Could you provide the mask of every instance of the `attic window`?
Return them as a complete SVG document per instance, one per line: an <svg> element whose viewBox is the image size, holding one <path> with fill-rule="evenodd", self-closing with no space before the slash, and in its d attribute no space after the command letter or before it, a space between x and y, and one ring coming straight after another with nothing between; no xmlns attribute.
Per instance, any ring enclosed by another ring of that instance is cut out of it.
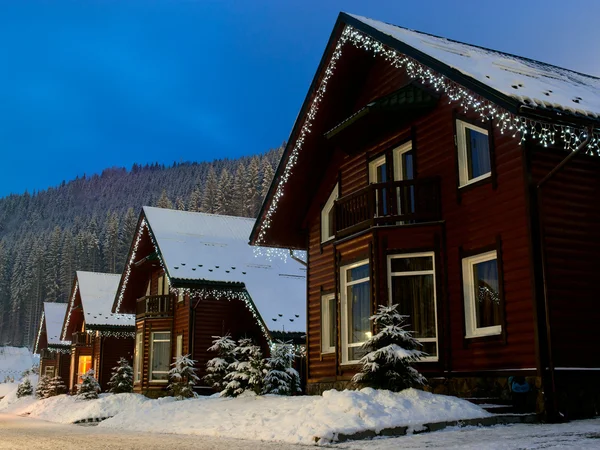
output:
<svg viewBox="0 0 600 450"><path fill-rule="evenodd" d="M323 243L329 241L335 237L335 226L334 203L338 196L338 184L336 183L330 195L321 212L321 242Z"/></svg>

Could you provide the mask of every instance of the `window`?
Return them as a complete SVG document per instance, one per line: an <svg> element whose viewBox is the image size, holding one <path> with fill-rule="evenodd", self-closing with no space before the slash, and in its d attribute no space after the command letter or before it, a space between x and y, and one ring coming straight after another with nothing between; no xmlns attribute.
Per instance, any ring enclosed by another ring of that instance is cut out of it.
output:
<svg viewBox="0 0 600 450"><path fill-rule="evenodd" d="M46 366L44 371L44 375L51 378L54 377L55 369L54 371L54 366Z"/></svg>
<svg viewBox="0 0 600 450"><path fill-rule="evenodd" d="M341 298L341 303L342 359L342 364L357 363L366 352L360 348L371 336L370 307L371 301L369 267L368 260L342 267L340 276Z"/></svg>
<svg viewBox="0 0 600 450"><path fill-rule="evenodd" d="M334 203L338 196L338 184L336 184L321 212L321 242L325 242L330 240L335 237L335 218Z"/></svg>
<svg viewBox="0 0 600 450"><path fill-rule="evenodd" d="M388 275L389 299L390 305L397 304L399 313L408 317L407 321L409 330L413 332L413 336L422 344L421 350L428 354L421 360L426 361L438 361L436 295L434 254L429 252L416 254L394 255L388 256Z"/></svg>
<svg viewBox="0 0 600 450"><path fill-rule="evenodd" d="M335 352L336 342L336 330L337 326L336 321L336 308L335 295L333 294L323 295L321 299L321 351L323 354Z"/></svg>
<svg viewBox="0 0 600 450"><path fill-rule="evenodd" d="M501 321L500 287L497 257L496 250L463 259L462 263L465 312L466 336L468 338L501 334L502 330Z"/></svg>
<svg viewBox="0 0 600 450"><path fill-rule="evenodd" d="M491 161L488 131L482 128L457 120L457 139L459 170L459 182L460 186L464 186L486 178L491 176Z"/></svg>
<svg viewBox="0 0 600 450"><path fill-rule="evenodd" d="M143 355L143 332L137 332L135 340L134 361L134 365L133 369L134 373L134 382L139 382L141 379L141 375Z"/></svg>
<svg viewBox="0 0 600 450"><path fill-rule="evenodd" d="M90 354L87 356L79 356L78 361L78 383L81 384L82 382L82 375L83 375L88 372L91 368L91 363L92 363Z"/></svg>
<svg viewBox="0 0 600 450"><path fill-rule="evenodd" d="M168 382L168 374L170 366L170 359L171 343L170 332L153 332L151 335L150 369L150 381L161 382Z"/></svg>
<svg viewBox="0 0 600 450"><path fill-rule="evenodd" d="M176 340L176 358L181 357L183 353L183 335L179 334L181 335L177 335Z"/></svg>

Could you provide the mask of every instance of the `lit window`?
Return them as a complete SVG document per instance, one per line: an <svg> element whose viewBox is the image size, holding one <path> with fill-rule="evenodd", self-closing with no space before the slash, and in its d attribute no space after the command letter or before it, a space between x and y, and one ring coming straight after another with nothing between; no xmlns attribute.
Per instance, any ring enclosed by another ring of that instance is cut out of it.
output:
<svg viewBox="0 0 600 450"><path fill-rule="evenodd" d="M417 254L393 255L388 257L390 305L397 304L399 313L407 317L408 329L413 332L413 336L422 344L421 350L428 354L421 360L426 361L436 361L438 357L436 298L434 259L434 253L421 253Z"/></svg>
<svg viewBox="0 0 600 450"><path fill-rule="evenodd" d="M82 376L86 373L91 369L91 356L79 356L78 361L78 383L81 384L82 382Z"/></svg>
<svg viewBox="0 0 600 450"><path fill-rule="evenodd" d="M338 185L336 184L326 203L322 210L321 215L321 242L325 242L334 238L335 236L335 212L334 203L338 196Z"/></svg>
<svg viewBox="0 0 600 450"><path fill-rule="evenodd" d="M143 350L143 333L139 331L136 335L135 342L134 365L133 369L134 371L134 382L139 382L141 379L142 362Z"/></svg>
<svg viewBox="0 0 600 450"><path fill-rule="evenodd" d="M467 258L462 260L466 334L467 338L500 334L502 330L501 321L501 310L498 267L496 250Z"/></svg>
<svg viewBox="0 0 600 450"><path fill-rule="evenodd" d="M358 263L342 267L340 276L341 300L342 364L357 363L366 352L360 347L371 337L370 306L371 299L369 265L367 260Z"/></svg>
<svg viewBox="0 0 600 450"><path fill-rule="evenodd" d="M457 120L457 138L460 186L468 185L491 176L491 161L488 131L484 129L459 120Z"/></svg>
<svg viewBox="0 0 600 450"><path fill-rule="evenodd" d="M321 319L322 323L321 346L321 350L322 354L335 352L336 342L336 309L335 294L329 294L322 297L321 302Z"/></svg>
<svg viewBox="0 0 600 450"><path fill-rule="evenodd" d="M151 337L150 366L150 381L163 382L167 382L170 363L171 343L170 332L152 332Z"/></svg>

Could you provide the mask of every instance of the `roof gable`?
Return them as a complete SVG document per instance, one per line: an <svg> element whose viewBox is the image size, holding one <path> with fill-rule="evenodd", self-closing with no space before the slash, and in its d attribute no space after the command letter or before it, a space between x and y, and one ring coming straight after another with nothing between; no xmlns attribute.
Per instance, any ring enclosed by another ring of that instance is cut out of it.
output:
<svg viewBox="0 0 600 450"><path fill-rule="evenodd" d="M66 313L67 307L67 303L54 303L44 302L44 318L48 343L49 345L56 344L60 345L68 343L66 341L62 341L60 336Z"/></svg>

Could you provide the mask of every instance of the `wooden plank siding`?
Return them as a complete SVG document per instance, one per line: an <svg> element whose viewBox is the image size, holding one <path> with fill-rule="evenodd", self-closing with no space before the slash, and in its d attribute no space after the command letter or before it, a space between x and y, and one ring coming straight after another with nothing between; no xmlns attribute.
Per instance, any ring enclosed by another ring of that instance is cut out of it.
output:
<svg viewBox="0 0 600 450"><path fill-rule="evenodd" d="M386 136L373 136L373 143L357 154L345 154L341 148L334 148L322 140L320 153L332 155L323 179L304 220L308 235L308 383L348 379L350 374L340 369L337 355L320 355L321 293L339 291L337 259L348 260L359 254L369 255L369 242L374 250L375 302L388 303L386 253L417 249L434 251L436 256L438 331L440 358L439 363L421 363L421 369L432 374L449 370L458 373L536 367L533 291L528 234L528 214L522 149L518 140L507 133L502 135L495 126L491 129L494 154L495 179L462 189L458 189L457 154L454 135L455 111L448 98L442 95L436 109L430 113L398 128ZM384 227L372 230L359 238L321 245L320 211L337 179L340 184L340 196L345 196L368 185L368 161L375 156L410 139L415 151L417 177L440 177L442 222L437 224ZM461 251L472 251L492 245L501 242L501 263L503 280L505 319L502 336L496 339L465 339ZM356 97L355 111L374 99L390 93L404 85L408 80L402 71L391 68L386 61L377 61L366 77L360 92L345 93Z"/></svg>
<svg viewBox="0 0 600 450"><path fill-rule="evenodd" d="M112 375L113 368L117 366L121 357L127 359L132 365L134 345L134 338L124 337L96 336L94 341L98 348L94 354L94 358L98 363L96 371L99 383L103 392L108 391L109 387L108 383Z"/></svg>
<svg viewBox="0 0 600 450"><path fill-rule="evenodd" d="M599 306L600 297L597 280L600 270L600 161L596 158L579 154L542 187L540 208L542 212L541 224L543 231L547 272L546 276L554 366L568 368L600 368L600 354L597 348L600 341L600 310ZM535 185L567 156L565 151L540 148L532 151L532 178Z"/></svg>

